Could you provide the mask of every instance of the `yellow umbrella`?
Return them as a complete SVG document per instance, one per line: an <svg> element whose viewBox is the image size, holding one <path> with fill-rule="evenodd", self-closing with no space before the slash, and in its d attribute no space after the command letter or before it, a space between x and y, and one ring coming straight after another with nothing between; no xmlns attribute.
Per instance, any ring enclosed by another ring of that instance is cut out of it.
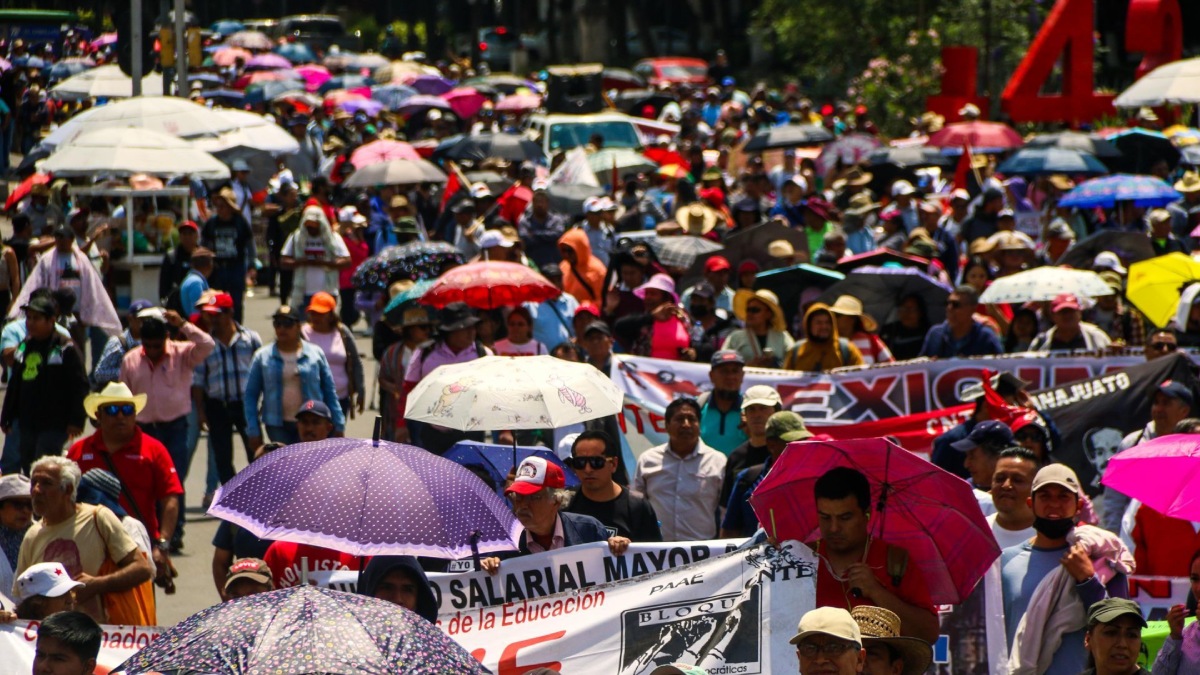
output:
<svg viewBox="0 0 1200 675"><path fill-rule="evenodd" d="M658 175L671 178L681 179L686 177L689 175L689 171L681 165L675 164L669 164L659 168L657 171Z"/></svg>
<svg viewBox="0 0 1200 675"><path fill-rule="evenodd" d="M1175 315L1184 287L1193 282L1200 281L1200 262L1185 254L1176 252L1134 263L1130 266L1126 297L1158 327L1165 327Z"/></svg>

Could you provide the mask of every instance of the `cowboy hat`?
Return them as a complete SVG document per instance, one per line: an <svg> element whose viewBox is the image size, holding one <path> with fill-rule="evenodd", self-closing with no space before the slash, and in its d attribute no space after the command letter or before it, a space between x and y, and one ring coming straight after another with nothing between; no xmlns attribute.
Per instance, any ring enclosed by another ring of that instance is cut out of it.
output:
<svg viewBox="0 0 1200 675"><path fill-rule="evenodd" d="M111 403L133 403L135 410L135 414L143 411L147 401L147 394L134 394L124 382L115 381L109 383L99 392L89 394L83 401L83 406L89 418L96 419L97 415L97 410L100 406Z"/></svg>
<svg viewBox="0 0 1200 675"><path fill-rule="evenodd" d="M832 313L838 315L854 317L858 317L862 323L863 329L867 332L875 332L878 327L876 320L865 312L862 301L855 297L850 295L841 295L836 300L829 308Z"/></svg>
<svg viewBox="0 0 1200 675"><path fill-rule="evenodd" d="M849 207L843 211L845 215L857 217L862 217L874 211L879 209L882 205L874 201L870 192L859 192L852 196L849 201Z"/></svg>
<svg viewBox="0 0 1200 675"><path fill-rule="evenodd" d="M716 227L718 219L716 211L702 202L696 201L678 209L675 214L675 221L681 225L687 234L702 236L710 232Z"/></svg>
<svg viewBox="0 0 1200 675"><path fill-rule="evenodd" d="M874 175L857 167L850 170L845 176L846 185L859 187L868 185L874 179Z"/></svg>
<svg viewBox="0 0 1200 675"><path fill-rule="evenodd" d="M863 605L853 608L851 615L858 625L861 635L864 649L873 644L883 644L900 654L905 666L900 675L918 675L926 670L932 662L932 648L928 643L917 638L900 636L901 621L897 615L889 610L875 606Z"/></svg>
<svg viewBox="0 0 1200 675"><path fill-rule="evenodd" d="M1200 192L1200 173L1193 171L1189 171L1184 174L1179 181L1174 184L1174 189L1179 192L1184 193Z"/></svg>
<svg viewBox="0 0 1200 675"><path fill-rule="evenodd" d="M754 290L753 296L748 297L746 301L746 306L752 301L756 301L767 306L772 313L770 329L776 331L786 331L786 319L783 311L779 303L778 297L774 292L763 289Z"/></svg>

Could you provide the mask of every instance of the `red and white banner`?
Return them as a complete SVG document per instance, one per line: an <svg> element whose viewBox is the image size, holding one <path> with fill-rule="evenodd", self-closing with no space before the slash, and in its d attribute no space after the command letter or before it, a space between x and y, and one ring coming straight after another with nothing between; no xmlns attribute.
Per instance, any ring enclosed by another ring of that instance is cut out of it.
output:
<svg viewBox="0 0 1200 675"><path fill-rule="evenodd" d="M159 627L101 625L103 636L94 675L105 675L158 637L166 629ZM0 624L0 675L27 675L32 672L37 638L38 622L15 621L7 624Z"/></svg>

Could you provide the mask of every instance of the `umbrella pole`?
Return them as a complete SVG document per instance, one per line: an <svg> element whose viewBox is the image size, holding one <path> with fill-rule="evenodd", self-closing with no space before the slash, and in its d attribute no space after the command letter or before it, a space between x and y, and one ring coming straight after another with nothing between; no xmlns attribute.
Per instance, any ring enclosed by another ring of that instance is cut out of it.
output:
<svg viewBox="0 0 1200 675"><path fill-rule="evenodd" d="M380 442L382 430L382 415L377 415L374 423L373 436L373 446L378 447Z"/></svg>
<svg viewBox="0 0 1200 675"><path fill-rule="evenodd" d="M481 536L481 532L478 530L472 531L470 543L472 550L472 557L476 571L482 570L481 563L481 559L478 547L479 540Z"/></svg>

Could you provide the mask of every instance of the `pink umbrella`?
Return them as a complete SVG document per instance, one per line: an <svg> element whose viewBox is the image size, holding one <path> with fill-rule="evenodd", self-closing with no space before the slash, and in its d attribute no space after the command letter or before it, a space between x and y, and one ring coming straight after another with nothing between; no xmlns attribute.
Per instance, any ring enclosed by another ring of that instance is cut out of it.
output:
<svg viewBox="0 0 1200 675"><path fill-rule="evenodd" d="M396 159L423 159L413 146L405 142L384 139L371 142L361 146L352 153L350 160L355 168L361 168L368 165Z"/></svg>
<svg viewBox="0 0 1200 675"><path fill-rule="evenodd" d="M339 89L328 92L324 98L325 104L331 106L338 106L353 101L370 100L368 95L356 90L351 90Z"/></svg>
<svg viewBox="0 0 1200 675"><path fill-rule="evenodd" d="M243 89L252 84L264 82L281 81L297 81L299 79L293 71L287 70L274 70L270 71L260 71L250 72L237 79L233 84L234 88Z"/></svg>
<svg viewBox="0 0 1200 675"><path fill-rule="evenodd" d="M965 599L1001 552L968 483L883 438L828 442L802 442L790 444L750 497L750 504L769 535L779 540L813 541L820 536L813 488L816 481L830 469L849 466L865 475L871 484L873 504L877 505L870 520L872 538L907 549L911 561L922 573L934 604L959 604Z"/></svg>
<svg viewBox="0 0 1200 675"><path fill-rule="evenodd" d="M1200 521L1200 436L1182 434L1159 437L1120 452L1111 458L1104 473L1102 484L1137 500L1164 515L1189 521Z"/></svg>
<svg viewBox="0 0 1200 675"><path fill-rule="evenodd" d="M972 148L991 149L1005 149L1021 147L1024 143L1020 134L1007 125L996 122L975 121L951 124L930 135L928 145L936 147L961 149L965 145Z"/></svg>
<svg viewBox="0 0 1200 675"><path fill-rule="evenodd" d="M91 48L94 50L98 50L110 45L116 44L118 37L116 32L102 34L90 43Z"/></svg>
<svg viewBox="0 0 1200 675"><path fill-rule="evenodd" d="M305 83L305 90L311 93L315 93L321 85L328 81L332 76L328 70L323 66L315 64L307 64L294 69L303 79Z"/></svg>
<svg viewBox="0 0 1200 675"><path fill-rule="evenodd" d="M232 67L239 58L244 62L249 61L253 55L247 50L236 47L226 47L214 52L212 56L214 64L221 67Z"/></svg>
<svg viewBox="0 0 1200 675"><path fill-rule="evenodd" d="M277 54L271 53L267 53L254 56L246 62L246 70L267 70L292 69L292 63L287 59Z"/></svg>
<svg viewBox="0 0 1200 675"><path fill-rule="evenodd" d="M452 90L441 96L448 103L453 111L461 118L469 118L475 115L483 106L484 102L488 100L486 96L469 87L460 87Z"/></svg>
<svg viewBox="0 0 1200 675"><path fill-rule="evenodd" d="M541 104L542 100L540 96L536 94L516 94L503 97L496 105L495 110L499 112L520 112L537 109Z"/></svg>

